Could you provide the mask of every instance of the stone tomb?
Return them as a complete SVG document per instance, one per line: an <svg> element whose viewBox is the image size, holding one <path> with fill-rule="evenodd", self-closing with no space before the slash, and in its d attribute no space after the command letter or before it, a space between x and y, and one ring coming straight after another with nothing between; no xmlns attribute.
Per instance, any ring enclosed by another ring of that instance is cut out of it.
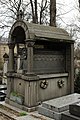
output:
<svg viewBox="0 0 80 120"><path fill-rule="evenodd" d="M80 120L80 102L78 103L69 105L69 111L62 114L62 120ZM80 98L79 97L79 99L80 99Z"/></svg>
<svg viewBox="0 0 80 120"><path fill-rule="evenodd" d="M69 105L73 104L80 103L80 94L75 93L70 95L69 95L57 98L44 102L43 102L41 106L39 106L38 111L40 114L47 116L56 120L61 120L61 114L65 114L65 111L69 111ZM73 109L70 110L73 111ZM78 109L77 110L78 112Z"/></svg>
<svg viewBox="0 0 80 120"><path fill-rule="evenodd" d="M67 111L67 113L66 111L63 115L62 113L62 119L60 120L80 120L80 117L75 116L71 114Z"/></svg>
<svg viewBox="0 0 80 120"><path fill-rule="evenodd" d="M10 104L15 105L23 109L32 110L35 108L44 101L54 98L69 94L74 92L74 67L73 69L74 63L74 42L66 31L62 29L54 27L40 25L26 22L27 21L21 20L17 20L12 26L9 35L9 40L8 44L9 48L9 61L7 77L8 78L7 83L7 93L6 102ZM15 61L14 54L14 50L15 46L17 49L16 56L17 56Z"/></svg>
<svg viewBox="0 0 80 120"><path fill-rule="evenodd" d="M80 117L80 103L76 104L73 104L69 106L69 110L70 114L74 115L78 117Z"/></svg>

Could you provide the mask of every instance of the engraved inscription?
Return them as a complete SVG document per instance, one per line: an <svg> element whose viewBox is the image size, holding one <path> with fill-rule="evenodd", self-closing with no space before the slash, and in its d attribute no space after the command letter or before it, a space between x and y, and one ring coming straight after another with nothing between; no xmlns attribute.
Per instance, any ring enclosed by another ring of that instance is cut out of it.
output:
<svg viewBox="0 0 80 120"><path fill-rule="evenodd" d="M60 73L65 72L65 55L61 54L46 55L41 54L37 55L39 54L35 54L33 58L33 63L34 61L33 68L34 72L47 73L51 73L51 72L55 73L60 72Z"/></svg>

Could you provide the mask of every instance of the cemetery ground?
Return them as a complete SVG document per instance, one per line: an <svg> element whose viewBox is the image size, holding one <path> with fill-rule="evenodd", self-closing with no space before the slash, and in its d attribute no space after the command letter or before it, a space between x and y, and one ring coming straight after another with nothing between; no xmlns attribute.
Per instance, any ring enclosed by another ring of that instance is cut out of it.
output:
<svg viewBox="0 0 80 120"><path fill-rule="evenodd" d="M31 112L27 112L20 109L7 104L4 102L0 102L0 120L54 120L52 119L39 114L38 113L37 111Z"/></svg>

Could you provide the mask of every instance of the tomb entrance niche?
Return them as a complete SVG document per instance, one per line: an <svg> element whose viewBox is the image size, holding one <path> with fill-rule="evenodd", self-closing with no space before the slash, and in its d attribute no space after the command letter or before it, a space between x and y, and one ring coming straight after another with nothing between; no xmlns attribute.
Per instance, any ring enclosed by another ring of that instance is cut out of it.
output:
<svg viewBox="0 0 80 120"><path fill-rule="evenodd" d="M14 55L14 58L13 58L16 65L16 68L14 64L14 70L15 72L19 72L22 73L26 71L27 69L26 62L27 64L26 60L27 62L27 50L25 42L26 36L25 38L25 33L24 29L20 26L16 27L13 31L11 37L11 38L10 42L9 40L10 44L14 44L14 45L16 49L15 54L16 52L16 58L17 58L16 60Z"/></svg>
<svg viewBox="0 0 80 120"><path fill-rule="evenodd" d="M9 62L8 71L7 75L8 79L7 93L6 102L15 106L31 111L36 109L36 107L44 101L54 98L66 95L74 92L74 67L73 69L74 63L74 42L67 32L64 30L59 28L47 26L40 25L26 22L27 21L21 20L17 20L13 25L11 28L9 35ZM17 49L16 70L14 68L14 48L16 45ZM15 101L14 99L13 92L17 94L15 95L19 97L18 101L16 97Z"/></svg>

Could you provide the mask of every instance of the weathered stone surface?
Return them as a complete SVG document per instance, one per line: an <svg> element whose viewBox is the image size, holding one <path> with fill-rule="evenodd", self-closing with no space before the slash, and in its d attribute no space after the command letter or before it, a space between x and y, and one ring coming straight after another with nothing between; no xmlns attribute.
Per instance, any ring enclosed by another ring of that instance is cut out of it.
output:
<svg viewBox="0 0 80 120"><path fill-rule="evenodd" d="M56 120L60 120L61 118L61 113L56 112L43 107L39 107L38 110L39 114L45 115L46 116L50 118L52 118Z"/></svg>
<svg viewBox="0 0 80 120"><path fill-rule="evenodd" d="M69 106L69 112L73 115L80 117L80 103L78 104L73 104Z"/></svg>
<svg viewBox="0 0 80 120"><path fill-rule="evenodd" d="M56 120L61 120L61 114L64 113L64 112L69 110L69 105L73 103L75 103L75 104L80 102L80 98L79 100L80 96L80 94L75 93L70 95L69 95L54 99L50 100L47 101L42 103L42 106L39 106L38 112L43 115L47 116L51 118L54 118Z"/></svg>
<svg viewBox="0 0 80 120"><path fill-rule="evenodd" d="M61 37L61 39L67 41L71 41L72 42L73 41L69 35L65 30L55 27L46 26L30 23L29 23L25 21L17 21L16 23L15 21L15 25L14 23L10 32L11 35L12 33L17 26L21 26L21 27L25 29L23 30L27 30L28 28L28 32L25 33L29 34L25 37L28 39L30 38L31 39L38 38L42 38L46 39L44 38L51 39L53 41L55 40L53 39L58 39L58 41Z"/></svg>
<svg viewBox="0 0 80 120"><path fill-rule="evenodd" d="M9 44L8 42L9 50L9 64L7 76L7 96L6 102L10 104L15 105L23 109L24 107L29 109L30 110L37 107L41 102L65 95L69 94L74 92L74 77L73 79L74 73L74 66L73 68L74 60L74 42L67 32L64 30L59 28L29 23L23 20L20 20L15 22L11 28L9 35ZM49 110L57 112L61 112L65 110L65 106L68 110L68 106L64 99L62 101L64 105L63 107L61 102L61 106L55 104L51 103L51 105L48 105ZM10 96L13 91L17 92L19 95L23 96L24 100L22 103L19 98L18 102L17 100L12 101L10 100ZM14 50L16 43L17 45L17 56L20 56L20 58L16 57L16 61L15 59ZM43 106L47 106L47 104L43 104ZM18 72L17 69L21 69ZM57 104L59 104L59 101L57 101ZM19 66L20 63L20 68Z"/></svg>
<svg viewBox="0 0 80 120"><path fill-rule="evenodd" d="M77 116L72 115L68 112L66 112L61 115L61 120L80 120L80 117L75 117Z"/></svg>
<svg viewBox="0 0 80 120"><path fill-rule="evenodd" d="M80 99L80 94L75 93L65 96L54 99L47 101L42 103L42 106L50 110L57 112L61 112L69 109L69 106L70 104L79 103L80 101L79 97Z"/></svg>

